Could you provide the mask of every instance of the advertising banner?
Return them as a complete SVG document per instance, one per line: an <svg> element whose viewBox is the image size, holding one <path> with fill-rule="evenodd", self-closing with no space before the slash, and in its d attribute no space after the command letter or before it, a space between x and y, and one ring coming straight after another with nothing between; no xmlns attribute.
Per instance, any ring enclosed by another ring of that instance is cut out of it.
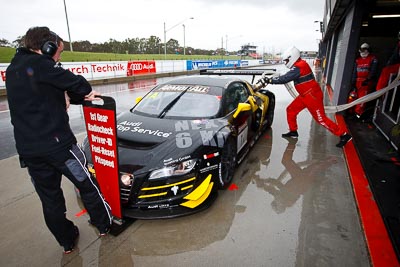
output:
<svg viewBox="0 0 400 267"><path fill-rule="evenodd" d="M102 99L103 104L96 104L86 101L83 107L83 109L90 148L96 179L99 183L100 189L105 199L111 207L113 216L121 219L122 215L120 199L118 156L116 132L116 106L115 101L113 98L105 96L97 96Z"/></svg>
<svg viewBox="0 0 400 267"><path fill-rule="evenodd" d="M127 61L115 62L67 62L62 64L63 68L68 70L77 75L81 75L89 80L106 78L113 77L122 77L126 76L127 70Z"/></svg>
<svg viewBox="0 0 400 267"><path fill-rule="evenodd" d="M5 87L6 74L6 70L9 64L4 64L0 63L0 88Z"/></svg>
<svg viewBox="0 0 400 267"><path fill-rule="evenodd" d="M132 61L108 61L86 62L62 62L62 67L77 75L80 75L84 77L88 80L94 80L109 79L146 74L187 71L194 70L220 68L231 68L247 66L254 66L263 64L263 60L194 60L196 61L188 60L134 60ZM0 63L0 89L5 89L6 71L9 64L7 63Z"/></svg>
<svg viewBox="0 0 400 267"><path fill-rule="evenodd" d="M128 61L127 66L127 76L131 76L141 74L145 74L156 73L156 66L155 61Z"/></svg>
<svg viewBox="0 0 400 267"><path fill-rule="evenodd" d="M240 67L241 65L241 60L195 60L197 61L188 60L187 63L187 70L198 70L202 69L223 68L229 68Z"/></svg>

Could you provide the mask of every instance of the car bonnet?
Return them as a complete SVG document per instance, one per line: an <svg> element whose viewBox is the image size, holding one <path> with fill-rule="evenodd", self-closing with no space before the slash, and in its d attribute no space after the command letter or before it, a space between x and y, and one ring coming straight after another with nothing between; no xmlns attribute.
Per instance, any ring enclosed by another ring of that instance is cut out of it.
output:
<svg viewBox="0 0 400 267"><path fill-rule="evenodd" d="M127 112L120 115L117 122L117 130L118 142L120 149L126 149L132 152L130 157L135 157L140 165L145 165L151 162L163 162L169 158L174 157L185 157L185 155L192 155L194 152L199 151L199 147L206 146L222 147L228 134L227 121L223 119L191 120L178 120L164 119L141 116L130 112ZM124 161L125 156L119 160Z"/></svg>

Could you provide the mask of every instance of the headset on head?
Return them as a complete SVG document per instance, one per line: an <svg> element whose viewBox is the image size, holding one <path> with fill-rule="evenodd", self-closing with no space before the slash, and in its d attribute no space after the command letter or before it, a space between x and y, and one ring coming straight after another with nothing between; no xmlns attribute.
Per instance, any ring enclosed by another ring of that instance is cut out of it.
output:
<svg viewBox="0 0 400 267"><path fill-rule="evenodd" d="M42 55L43 54L48 55L52 57L54 56L58 48L57 41L58 43L58 38L57 34L51 31L49 32L56 37L56 41L45 41L41 48Z"/></svg>

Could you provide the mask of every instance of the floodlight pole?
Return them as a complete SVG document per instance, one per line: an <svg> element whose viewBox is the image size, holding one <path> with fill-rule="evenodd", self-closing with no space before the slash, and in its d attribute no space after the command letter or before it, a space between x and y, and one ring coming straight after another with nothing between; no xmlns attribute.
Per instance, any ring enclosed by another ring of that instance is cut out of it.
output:
<svg viewBox="0 0 400 267"><path fill-rule="evenodd" d="M64 4L66 18L67 26L68 33L70 46L70 51L73 52L72 42L71 39L69 25L67 11L65 0L63 0Z"/></svg>
<svg viewBox="0 0 400 267"><path fill-rule="evenodd" d="M185 24L182 24L183 28L183 41L184 43L183 42L184 56L186 54L185 49Z"/></svg>
<svg viewBox="0 0 400 267"><path fill-rule="evenodd" d="M167 31L169 31L181 24L182 24L186 21L190 19L194 19L195 18L192 17L188 18L176 24L170 28L168 29L166 29L166 24L164 21L164 59L166 59L166 51L167 49L166 44L167 46L166 41L166 35ZM184 37L185 39L185 36Z"/></svg>
<svg viewBox="0 0 400 267"><path fill-rule="evenodd" d="M164 21L164 58L166 61L166 24Z"/></svg>

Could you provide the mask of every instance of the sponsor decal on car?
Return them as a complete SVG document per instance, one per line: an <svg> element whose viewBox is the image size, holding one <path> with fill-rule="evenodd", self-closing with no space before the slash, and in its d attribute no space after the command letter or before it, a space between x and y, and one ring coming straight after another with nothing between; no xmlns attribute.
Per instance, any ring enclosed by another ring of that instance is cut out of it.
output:
<svg viewBox="0 0 400 267"><path fill-rule="evenodd" d="M217 169L219 166L220 165L216 164L214 165L208 166L199 170L201 172L199 173L209 172L209 171Z"/></svg>
<svg viewBox="0 0 400 267"><path fill-rule="evenodd" d="M239 151L244 147L247 142L248 136L248 126L247 121L239 127L238 132L239 132L237 140L237 146L238 150L236 151Z"/></svg>
<svg viewBox="0 0 400 267"><path fill-rule="evenodd" d="M170 205L168 204L156 204L154 205L150 205L146 207L149 209L165 209L170 207Z"/></svg>
<svg viewBox="0 0 400 267"><path fill-rule="evenodd" d="M183 120L175 122L175 131L179 133L176 134L176 143L178 148L186 148L190 147L193 143L192 137L189 131L192 130L200 130L199 132L203 145L208 146L216 146L223 145L226 139L228 133L220 131L216 132L214 131L220 129L221 125L219 122L223 123L223 120L196 120L194 121Z"/></svg>
<svg viewBox="0 0 400 267"><path fill-rule="evenodd" d="M226 135L229 133L219 131L217 133L212 129L218 129L221 127L217 120L198 120L194 121L186 120L183 120L175 122L175 132L176 146L179 148L188 148L193 145L193 141L191 131L201 130L197 132L199 132L203 145L214 146L223 145L226 139ZM117 126L117 130L121 132L125 132L129 131L133 133L156 136L164 138L169 138L172 134L172 132L165 132L159 129L149 129L144 127L142 122L135 122L124 120L126 121L119 122Z"/></svg>
<svg viewBox="0 0 400 267"><path fill-rule="evenodd" d="M180 92L184 91L192 93L197 93L208 94L208 92L210 88L209 86L193 85L175 85L167 84L160 87L159 87L156 91L162 92L160 91L175 92Z"/></svg>
<svg viewBox="0 0 400 267"><path fill-rule="evenodd" d="M150 135L162 137L167 138L173 133L171 132L164 132L160 130L156 130L143 128L141 126L143 122L136 122L122 121L124 122L120 122L117 126L117 130L118 130L122 132L130 131L134 133L137 133Z"/></svg>
<svg viewBox="0 0 400 267"><path fill-rule="evenodd" d="M184 161L185 161L191 158L191 155L188 155L175 159L172 158L166 159L163 161L164 165L169 165Z"/></svg>
<svg viewBox="0 0 400 267"><path fill-rule="evenodd" d="M204 160L205 159L209 159L219 156L219 152L214 152L216 153L206 154L208 155L203 155Z"/></svg>
<svg viewBox="0 0 400 267"><path fill-rule="evenodd" d="M179 192L179 187L176 185L174 186L170 189L174 194L176 197L178 190Z"/></svg>

